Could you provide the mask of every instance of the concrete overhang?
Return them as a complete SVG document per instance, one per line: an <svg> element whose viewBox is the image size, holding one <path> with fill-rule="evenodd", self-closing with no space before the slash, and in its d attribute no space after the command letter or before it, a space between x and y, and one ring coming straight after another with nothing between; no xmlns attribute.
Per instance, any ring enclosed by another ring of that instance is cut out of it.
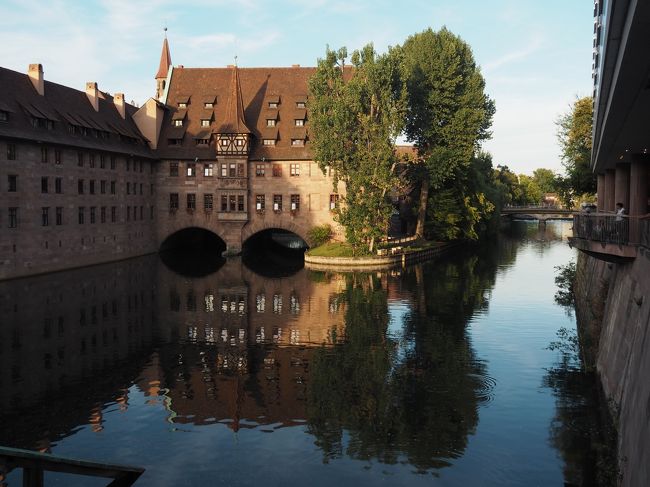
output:
<svg viewBox="0 0 650 487"><path fill-rule="evenodd" d="M621 245L610 243L601 242L575 237L569 237L569 245L597 259L609 262L618 263L624 263L629 262L635 259L637 255L637 245Z"/></svg>
<svg viewBox="0 0 650 487"><path fill-rule="evenodd" d="M632 154L650 153L650 3L646 0L612 1L612 10L608 18L609 26L607 32L606 49L600 87L601 91L597 100L592 161L593 172L601 173L606 169L613 169L618 162L630 162Z"/></svg>

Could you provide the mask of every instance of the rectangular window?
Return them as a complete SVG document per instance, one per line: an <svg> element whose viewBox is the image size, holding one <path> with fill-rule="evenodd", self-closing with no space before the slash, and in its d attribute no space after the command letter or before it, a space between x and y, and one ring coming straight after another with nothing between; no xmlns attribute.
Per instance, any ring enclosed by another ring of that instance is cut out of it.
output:
<svg viewBox="0 0 650 487"><path fill-rule="evenodd" d="M129 206L127 206L126 220L127 222L130 221L131 217L131 207Z"/></svg>
<svg viewBox="0 0 650 487"><path fill-rule="evenodd" d="M107 181L105 180L101 180L100 183L100 192L101 194L105 194L106 192L106 185Z"/></svg>
<svg viewBox="0 0 650 487"><path fill-rule="evenodd" d="M291 146L298 147L304 146L304 139L291 139Z"/></svg>
<svg viewBox="0 0 650 487"><path fill-rule="evenodd" d="M100 157L100 169L105 169L106 163L105 165L106 159L104 154L101 154Z"/></svg>
<svg viewBox="0 0 650 487"><path fill-rule="evenodd" d="M9 228L17 228L18 224L18 208L16 207L10 207L8 210L8 217L9 219L8 224Z"/></svg>
<svg viewBox="0 0 650 487"><path fill-rule="evenodd" d="M106 223L106 207L101 207L100 212L100 222L102 223Z"/></svg>
<svg viewBox="0 0 650 487"><path fill-rule="evenodd" d="M273 197L273 210L276 211L282 211L282 195L278 194L274 194Z"/></svg>
<svg viewBox="0 0 650 487"><path fill-rule="evenodd" d="M183 125L183 120L181 119L175 119L177 120L173 120L173 126L176 127L182 127Z"/></svg>
<svg viewBox="0 0 650 487"><path fill-rule="evenodd" d="M245 208L244 195L238 195L237 198L237 211L241 212L245 211Z"/></svg>
<svg viewBox="0 0 650 487"><path fill-rule="evenodd" d="M56 207L56 225L58 226L62 225L63 215L63 207Z"/></svg>
<svg viewBox="0 0 650 487"><path fill-rule="evenodd" d="M42 177L41 180L41 192L44 193L48 193L48 177Z"/></svg>
<svg viewBox="0 0 650 487"><path fill-rule="evenodd" d="M55 193L60 194L62 194L62 178L60 177L56 177L55 180Z"/></svg>
<svg viewBox="0 0 650 487"><path fill-rule="evenodd" d="M83 179L79 179L78 182L78 194L84 194L84 181Z"/></svg>
<svg viewBox="0 0 650 487"><path fill-rule="evenodd" d="M48 148L46 147L41 147L41 162L43 163L47 163L48 161Z"/></svg>
<svg viewBox="0 0 650 487"><path fill-rule="evenodd" d="M85 207L79 207L78 210L78 223L80 224L84 224L85 216Z"/></svg>
<svg viewBox="0 0 650 487"><path fill-rule="evenodd" d="M190 210L195 210L196 208L196 195L193 193L188 193L187 196L187 209Z"/></svg>
<svg viewBox="0 0 650 487"><path fill-rule="evenodd" d="M7 111L1 110L0 111L0 122L7 122L9 118L8 113Z"/></svg>
<svg viewBox="0 0 650 487"><path fill-rule="evenodd" d="M172 210L177 210L179 206L179 197L178 193L170 193L169 205L169 209Z"/></svg>
<svg viewBox="0 0 650 487"><path fill-rule="evenodd" d="M17 156L17 154L16 145L12 143L8 143L7 146L7 159L10 160L16 160Z"/></svg>
<svg viewBox="0 0 650 487"><path fill-rule="evenodd" d="M212 177L213 175L213 164L204 164L204 176L207 177Z"/></svg>
<svg viewBox="0 0 650 487"><path fill-rule="evenodd" d="M274 139L263 139L263 145L266 146L275 146L276 142L276 140Z"/></svg>
<svg viewBox="0 0 650 487"><path fill-rule="evenodd" d="M222 163L221 166L221 177L227 177L228 173L228 167L226 163Z"/></svg>
<svg viewBox="0 0 650 487"><path fill-rule="evenodd" d="M229 211L233 212L236 211L237 207L237 202L236 195L229 195Z"/></svg>
<svg viewBox="0 0 650 487"><path fill-rule="evenodd" d="M241 163L238 163L237 166L237 177L244 177L245 175L245 165Z"/></svg>
<svg viewBox="0 0 650 487"><path fill-rule="evenodd" d="M152 206L150 206L150 219L153 220L154 218L154 207Z"/></svg>
<svg viewBox="0 0 650 487"><path fill-rule="evenodd" d="M208 109L212 109L214 105L212 102L205 102L204 104L204 108Z"/></svg>
<svg viewBox="0 0 650 487"><path fill-rule="evenodd" d="M296 108L302 109L306 108L306 103L304 102L296 102Z"/></svg>
<svg viewBox="0 0 650 487"><path fill-rule="evenodd" d="M300 163L291 163L290 166L290 175L293 176L299 176L300 174Z"/></svg>
<svg viewBox="0 0 650 487"><path fill-rule="evenodd" d="M337 208L338 206L339 195L337 194L330 194L330 202L329 204L330 210L333 210Z"/></svg>
<svg viewBox="0 0 650 487"><path fill-rule="evenodd" d="M265 175L265 165L263 164L256 164L256 176L259 177L264 177Z"/></svg>
<svg viewBox="0 0 650 487"><path fill-rule="evenodd" d="M140 195L143 195L143 183L140 183L139 186L139 191Z"/></svg>
<svg viewBox="0 0 650 487"><path fill-rule="evenodd" d="M295 126L301 127L304 126L304 119L295 119Z"/></svg>
<svg viewBox="0 0 650 487"><path fill-rule="evenodd" d="M177 177L179 174L179 163L177 162L170 162L170 170L169 175L172 177Z"/></svg>
<svg viewBox="0 0 650 487"><path fill-rule="evenodd" d="M185 102L179 102L178 105L179 108L183 109L187 108L187 103Z"/></svg>
<svg viewBox="0 0 650 487"><path fill-rule="evenodd" d="M55 161L54 161L56 165L60 165L62 162L62 157L61 150L59 149L55 149Z"/></svg>
<svg viewBox="0 0 650 487"><path fill-rule="evenodd" d="M111 209L111 222L114 223L116 222L117 218L117 208L114 206L112 206Z"/></svg>
<svg viewBox="0 0 650 487"><path fill-rule="evenodd" d="M78 152L78 165L79 167L83 167L84 163L84 156L82 152Z"/></svg>
<svg viewBox="0 0 650 487"><path fill-rule="evenodd" d="M110 193L114 195L116 194L116 181L111 181L110 186Z"/></svg>
<svg viewBox="0 0 650 487"><path fill-rule="evenodd" d="M96 222L96 207L90 207L90 222L91 224L95 224Z"/></svg>
<svg viewBox="0 0 650 487"><path fill-rule="evenodd" d="M300 208L300 195L298 194L293 194L290 196L291 206L291 211L298 211Z"/></svg>
<svg viewBox="0 0 650 487"><path fill-rule="evenodd" d="M8 175L8 192L16 192L17 190L17 175Z"/></svg>
<svg viewBox="0 0 650 487"><path fill-rule="evenodd" d="M233 163L230 163L229 166L229 174L228 172L229 177L236 177L237 175L237 164Z"/></svg>
<svg viewBox="0 0 650 487"><path fill-rule="evenodd" d="M49 226L49 207L42 207L42 226Z"/></svg>
<svg viewBox="0 0 650 487"><path fill-rule="evenodd" d="M211 122L209 119L202 119L201 122L201 127L209 127Z"/></svg>
<svg viewBox="0 0 650 487"><path fill-rule="evenodd" d="M140 220L143 220L143 206L141 205L139 210L140 216Z"/></svg>
<svg viewBox="0 0 650 487"><path fill-rule="evenodd" d="M95 180L90 180L89 183L89 194L95 194Z"/></svg>
<svg viewBox="0 0 650 487"><path fill-rule="evenodd" d="M213 209L213 195L211 194L204 194L204 209L207 211L212 211Z"/></svg>
<svg viewBox="0 0 650 487"><path fill-rule="evenodd" d="M186 173L187 177L195 177L196 175L196 164L194 163L187 163L187 168Z"/></svg>
<svg viewBox="0 0 650 487"><path fill-rule="evenodd" d="M277 109L278 107L278 103L276 102L269 102L268 104L268 108Z"/></svg>
<svg viewBox="0 0 650 487"><path fill-rule="evenodd" d="M110 168L111 170L115 170L116 168L116 157L114 156L110 156Z"/></svg>
<svg viewBox="0 0 650 487"><path fill-rule="evenodd" d="M89 154L89 166L90 168L94 168L95 166L95 155L93 154Z"/></svg>
<svg viewBox="0 0 650 487"><path fill-rule="evenodd" d="M130 158L126 160L126 171L130 171L131 167L131 160Z"/></svg>
<svg viewBox="0 0 650 487"><path fill-rule="evenodd" d="M265 209L265 195L263 194L260 194L256 195L256 210L259 211L264 211Z"/></svg>
<svg viewBox="0 0 650 487"><path fill-rule="evenodd" d="M222 212L226 212L228 209L228 199L226 195L222 195L221 198L221 210Z"/></svg>
<svg viewBox="0 0 650 487"><path fill-rule="evenodd" d="M129 195L130 195L130 182L127 182L126 185L126 194Z"/></svg>
<svg viewBox="0 0 650 487"><path fill-rule="evenodd" d="M266 126L269 127L275 127L276 125L276 120L274 119L267 119L266 122Z"/></svg>
<svg viewBox="0 0 650 487"><path fill-rule="evenodd" d="M272 167L272 173L273 177L281 177L282 175L282 168L281 164L273 164Z"/></svg>

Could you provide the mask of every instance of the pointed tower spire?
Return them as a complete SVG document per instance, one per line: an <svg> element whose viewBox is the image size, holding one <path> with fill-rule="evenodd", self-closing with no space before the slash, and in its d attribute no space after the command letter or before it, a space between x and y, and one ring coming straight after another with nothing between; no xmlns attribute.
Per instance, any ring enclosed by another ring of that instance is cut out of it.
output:
<svg viewBox="0 0 650 487"><path fill-rule="evenodd" d="M232 73L229 97L226 109L223 123L217 132L227 134L251 134L250 129L246 126L244 109L238 69L236 65L232 67Z"/></svg>
<svg viewBox="0 0 650 487"><path fill-rule="evenodd" d="M167 27L164 28L165 33L158 72L155 77L156 81L156 97L159 101L162 97L165 89L165 85L168 73L171 66L171 57L166 33L167 31Z"/></svg>

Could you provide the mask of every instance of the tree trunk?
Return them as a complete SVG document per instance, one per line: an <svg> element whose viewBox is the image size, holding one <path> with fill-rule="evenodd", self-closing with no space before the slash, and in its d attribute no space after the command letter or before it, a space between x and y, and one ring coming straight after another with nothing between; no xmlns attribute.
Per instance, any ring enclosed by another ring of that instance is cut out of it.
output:
<svg viewBox="0 0 650 487"><path fill-rule="evenodd" d="M429 186L429 182L428 178L424 178L421 183L420 194L420 198L417 221L416 230L416 235L424 239L424 230L426 215L428 198Z"/></svg>

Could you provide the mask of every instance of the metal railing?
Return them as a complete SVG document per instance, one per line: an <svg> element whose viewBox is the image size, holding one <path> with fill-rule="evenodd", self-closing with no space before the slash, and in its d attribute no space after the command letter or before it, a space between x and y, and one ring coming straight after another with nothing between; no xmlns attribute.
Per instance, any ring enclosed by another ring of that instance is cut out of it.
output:
<svg viewBox="0 0 650 487"><path fill-rule="evenodd" d="M647 229L647 221L634 217L625 216L601 213L593 214L578 214L574 215L574 222L573 229L574 237L582 238L594 241L622 245L637 244L641 243L641 228L645 227Z"/></svg>

